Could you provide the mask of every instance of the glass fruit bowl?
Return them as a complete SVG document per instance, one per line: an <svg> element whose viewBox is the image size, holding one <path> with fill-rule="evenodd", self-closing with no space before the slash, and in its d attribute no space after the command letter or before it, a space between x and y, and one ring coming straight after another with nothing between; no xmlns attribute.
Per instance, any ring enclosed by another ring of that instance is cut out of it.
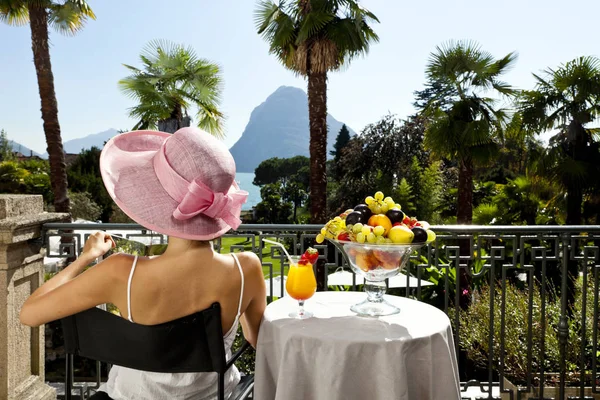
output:
<svg viewBox="0 0 600 400"><path fill-rule="evenodd" d="M404 244L373 244L345 241L329 240L344 253L353 271L365 279L364 287L367 297L364 301L351 306L352 311L363 316L383 316L399 313L401 310L383 299L386 289L385 280L395 276L405 267L409 260L412 252L422 247L426 243Z"/></svg>

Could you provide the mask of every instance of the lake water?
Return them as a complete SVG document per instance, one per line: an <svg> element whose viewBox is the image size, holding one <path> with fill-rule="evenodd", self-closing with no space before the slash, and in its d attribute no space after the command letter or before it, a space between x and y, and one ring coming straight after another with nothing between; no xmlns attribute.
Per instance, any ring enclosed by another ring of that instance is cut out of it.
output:
<svg viewBox="0 0 600 400"><path fill-rule="evenodd" d="M236 180L240 188L241 189L250 192L246 203L243 205L242 210L249 210L261 201L260 192L260 187L253 185L252 183L254 179L254 173L236 173Z"/></svg>

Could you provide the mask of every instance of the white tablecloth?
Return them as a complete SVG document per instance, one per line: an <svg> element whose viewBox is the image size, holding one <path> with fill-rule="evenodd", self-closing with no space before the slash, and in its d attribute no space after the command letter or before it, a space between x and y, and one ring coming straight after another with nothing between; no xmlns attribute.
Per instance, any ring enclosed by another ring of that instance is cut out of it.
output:
<svg viewBox="0 0 600 400"><path fill-rule="evenodd" d="M306 302L305 308L316 315L313 319L299 320L288 317L289 312L296 309L298 302L287 296L268 305L260 329L257 346L254 398L262 400L387 400L450 400L461 399L457 364L450 322L443 312L427 304L395 296L385 296L386 300L400 308L402 312L392 316L373 318L357 317L348 307L366 298L364 293L350 292L319 292Z"/></svg>

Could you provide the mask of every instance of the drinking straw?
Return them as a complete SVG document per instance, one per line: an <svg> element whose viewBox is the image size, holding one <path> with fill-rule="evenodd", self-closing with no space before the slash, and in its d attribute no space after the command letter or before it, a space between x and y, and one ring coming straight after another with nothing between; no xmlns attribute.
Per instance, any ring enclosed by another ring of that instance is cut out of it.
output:
<svg viewBox="0 0 600 400"><path fill-rule="evenodd" d="M281 243L263 238L262 240L265 242L281 247L286 255L289 261L290 265L294 264L294 263L291 257L285 248Z"/></svg>

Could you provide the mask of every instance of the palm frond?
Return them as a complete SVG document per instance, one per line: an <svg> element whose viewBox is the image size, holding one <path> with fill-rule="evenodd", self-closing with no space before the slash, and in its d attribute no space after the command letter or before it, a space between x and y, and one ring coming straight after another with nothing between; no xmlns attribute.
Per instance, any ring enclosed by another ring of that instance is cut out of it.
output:
<svg viewBox="0 0 600 400"><path fill-rule="evenodd" d="M369 24L378 21L375 15L361 6L354 0L316 0L304 1L282 0L277 4L269 0L260 0L254 12L254 20L257 31L270 45L270 53L275 55L285 67L301 75L308 74L308 64L314 72L324 72L338 69L359 55L364 54L369 50L370 43L377 42L379 38Z"/></svg>
<svg viewBox="0 0 600 400"><path fill-rule="evenodd" d="M88 19L95 19L96 17L90 6L88 5L86 1L78 0L68 0L63 3L51 2L49 6L48 24L58 32L65 35L73 35L82 29L83 29Z"/></svg>
<svg viewBox="0 0 600 400"><path fill-rule="evenodd" d="M329 22L333 20L336 16L329 13L314 11L306 16L302 21L296 38L296 43L297 45L311 38L315 37L316 34L326 26Z"/></svg>
<svg viewBox="0 0 600 400"><path fill-rule="evenodd" d="M29 23L29 14L26 2L21 0L0 0L0 21L9 24L7 25L21 26L25 25Z"/></svg>
<svg viewBox="0 0 600 400"><path fill-rule="evenodd" d="M170 118L183 112L187 113L192 106L198 108L198 124L217 136L223 137L223 115L218 109L221 98L222 86L222 80L219 66L207 60L198 58L193 49L163 40L155 40L148 43L140 56L143 66L143 70L129 65L124 65L133 73L119 81L119 87L126 95L135 100L138 104L129 110L130 116L140 120L139 126L156 126L158 121Z"/></svg>

